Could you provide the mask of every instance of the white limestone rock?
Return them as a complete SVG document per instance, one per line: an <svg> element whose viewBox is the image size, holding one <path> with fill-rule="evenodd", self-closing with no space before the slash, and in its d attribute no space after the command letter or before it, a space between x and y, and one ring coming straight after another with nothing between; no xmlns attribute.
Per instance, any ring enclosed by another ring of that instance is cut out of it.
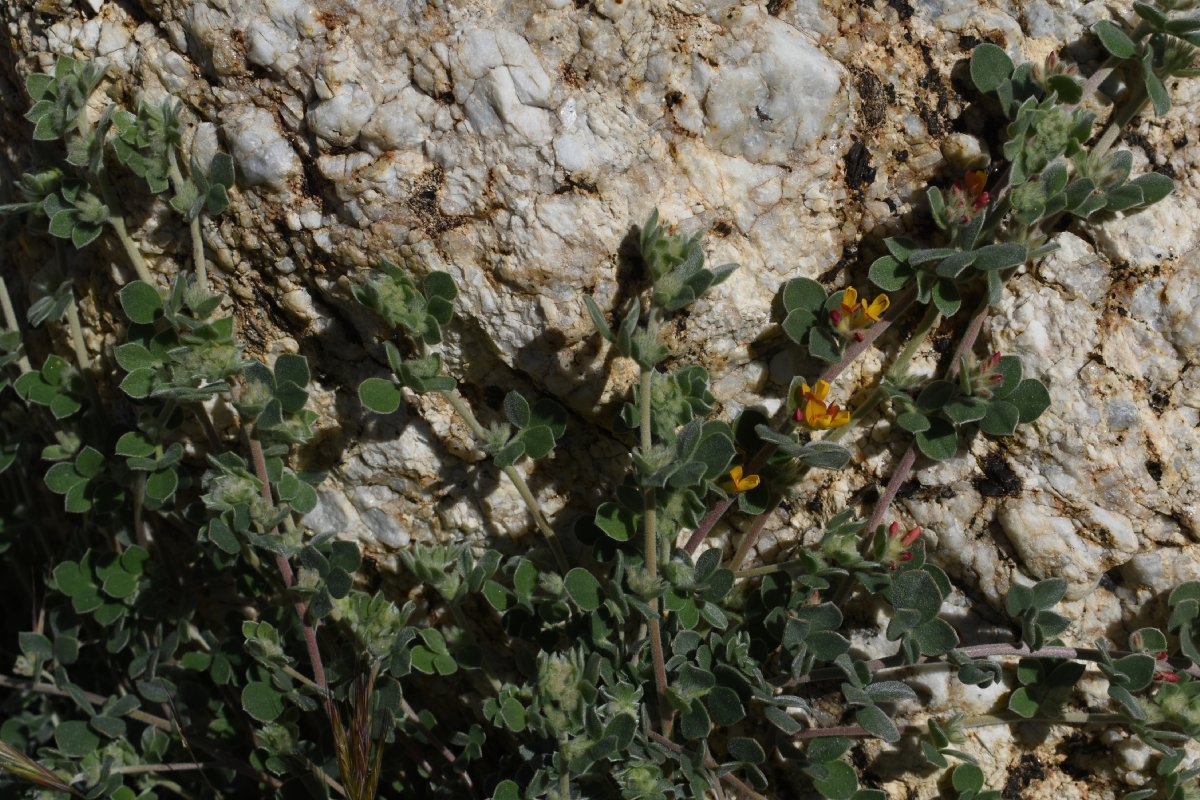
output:
<svg viewBox="0 0 1200 800"><path fill-rule="evenodd" d="M244 105L229 109L222 118L222 127L229 141L231 153L237 163L240 177L244 185L251 187L261 185L273 190L282 191L287 187L288 181L301 171L300 159L281 132L272 114L264 108Z"/></svg>

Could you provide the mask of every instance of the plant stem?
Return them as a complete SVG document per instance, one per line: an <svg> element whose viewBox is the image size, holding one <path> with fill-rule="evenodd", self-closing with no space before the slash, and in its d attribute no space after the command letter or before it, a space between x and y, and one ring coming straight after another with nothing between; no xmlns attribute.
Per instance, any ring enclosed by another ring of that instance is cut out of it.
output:
<svg viewBox="0 0 1200 800"><path fill-rule="evenodd" d="M877 503L864 530L864 540L868 541L888 511L891 504L916 463L917 451L915 440L908 447L894 470L883 495ZM958 372L962 357L969 353L980 333L989 309L989 305L985 296L972 316L953 356L952 362L947 369L946 380L953 380Z"/></svg>
<svg viewBox="0 0 1200 800"><path fill-rule="evenodd" d="M539 504L522 475L514 466L502 467L502 471L514 485L533 518L535 525L546 539L560 572L564 574L569 570L569 562L561 543L542 511ZM484 441L487 433L474 414L470 407L456 390L451 390L440 393L451 405L472 431L477 440Z"/></svg>
<svg viewBox="0 0 1200 800"><path fill-rule="evenodd" d="M74 288L72 286L66 312L69 332L75 357L80 369L86 372L90 371L91 365L90 359L83 336L83 332L77 304L74 293Z"/></svg>
<svg viewBox="0 0 1200 800"><path fill-rule="evenodd" d="M331 697L320 651L316 637L316 630L307 618L308 601L299 597L295 597L292 604L301 624L315 684L322 695L327 716L332 720L336 712ZM262 485L261 496L268 509L274 508L274 503L269 476L262 446L248 425L246 432L255 472ZM281 554L275 554L275 562L286 590L290 591L295 584L295 577L289 559ZM279 530L277 526L271 530L271 536L279 536Z"/></svg>
<svg viewBox="0 0 1200 800"><path fill-rule="evenodd" d="M1103 651L1093 648L1084 648L1065 646L1048 646L1032 652L1025 644L1000 643L989 643L958 648L952 652L968 658L1045 658L1070 659L1100 663L1104 661L1104 652L1115 660L1131 655L1130 651L1113 650ZM865 663L872 673L877 675L886 671L911 669L922 666L953 666L943 659L925 659L912 663L906 663L901 653L887 658L873 660ZM794 681L789 680L785 685L790 687L827 681L844 680L845 674L839 667L822 667ZM1194 678L1200 679L1200 666L1192 664L1187 658L1177 657L1156 661L1156 669L1178 673L1185 673Z"/></svg>
<svg viewBox="0 0 1200 800"><path fill-rule="evenodd" d="M147 263L127 230L123 216L116 211L116 199L103 166L96 174L98 184L101 190L103 201L110 211L108 222L113 229L139 279L153 286L155 284Z"/></svg>
<svg viewBox="0 0 1200 800"><path fill-rule="evenodd" d="M206 293L208 289L208 282L207 271L199 213L189 219L189 229L192 246L193 264L197 280L198 287ZM184 179L178 166L176 155L173 148L169 152L169 177L177 193L179 192L184 182Z"/></svg>
<svg viewBox="0 0 1200 800"><path fill-rule="evenodd" d="M659 615L647 619L654 674L660 727L665 737L670 738L673 726L673 715L667 699L667 679ZM653 487L644 487L643 492L644 556L645 568L650 582L658 578L658 553L659 547L657 531L656 493ZM640 447L644 456L649 457L653 446L652 427L652 392L654 372L652 368L642 366L640 378ZM656 318L652 310L648 324L648 330L653 337L656 327ZM655 598L653 607L656 614L661 615L662 610L661 598Z"/></svg>
<svg viewBox="0 0 1200 800"><path fill-rule="evenodd" d="M570 772L567 764L568 760L565 751L567 740L566 734L559 734L559 754L562 764L560 771L559 782L559 797L563 800L570 800L571 796L570 783Z"/></svg>
<svg viewBox="0 0 1200 800"><path fill-rule="evenodd" d="M1128 718L1120 714L1077 712L1064 712L1061 717L1040 717L1024 718L1015 714L997 715L980 715L964 718L961 723L963 728L974 728L1023 723L1040 723L1066 725L1117 724L1128 723ZM803 740L829 736L860 737L870 737L875 735L859 725L815 728L798 732L794 735L794 739ZM924 731L928 728L923 725L896 725L902 734L915 731Z"/></svg>
<svg viewBox="0 0 1200 800"><path fill-rule="evenodd" d="M750 786L730 773L726 773L719 776L750 800L768 800L765 796L758 793ZM682 746L659 734L651 731L649 736L660 744L677 753L682 754L686 752ZM718 763L706 754L705 759L705 766L714 770L718 769Z"/></svg>
<svg viewBox="0 0 1200 800"><path fill-rule="evenodd" d="M7 328L12 331L21 331L6 283L2 275L0 275L0 309L3 313ZM32 371L32 367L26 355L22 352L18 360L18 365L23 373Z"/></svg>

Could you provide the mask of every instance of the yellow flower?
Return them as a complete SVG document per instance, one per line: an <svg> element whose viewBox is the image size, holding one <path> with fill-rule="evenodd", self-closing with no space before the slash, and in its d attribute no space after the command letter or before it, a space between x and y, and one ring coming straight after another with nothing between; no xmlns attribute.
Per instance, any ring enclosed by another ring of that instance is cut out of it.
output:
<svg viewBox="0 0 1200 800"><path fill-rule="evenodd" d="M886 294L877 295L872 301L860 300L855 288L851 286L845 289L839 307L830 312L830 320L834 329L843 336L852 336L858 340L862 339L861 330L879 321L890 305L890 300Z"/></svg>
<svg viewBox="0 0 1200 800"><path fill-rule="evenodd" d="M722 486L725 490L735 494L742 493L756 488L760 482L760 475L745 475L742 465L736 465L729 472L729 480L722 483Z"/></svg>
<svg viewBox="0 0 1200 800"><path fill-rule="evenodd" d="M848 410L842 409L836 404L828 404L825 400L830 390L830 384L823 380L818 380L815 387L810 388L807 383L802 383L801 394L805 402L802 406L797 408L794 417L797 422L801 422L810 428L820 430L841 427L850 421L851 416Z"/></svg>
<svg viewBox="0 0 1200 800"><path fill-rule="evenodd" d="M873 322L878 322L881 318L882 314L887 311L890 305L890 300L886 294L880 294L868 305L865 300L862 303L862 308L863 314Z"/></svg>

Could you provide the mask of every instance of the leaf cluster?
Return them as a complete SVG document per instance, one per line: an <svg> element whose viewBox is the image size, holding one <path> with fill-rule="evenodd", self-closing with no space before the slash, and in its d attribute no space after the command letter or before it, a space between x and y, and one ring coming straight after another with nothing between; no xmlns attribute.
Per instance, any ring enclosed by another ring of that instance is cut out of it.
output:
<svg viewBox="0 0 1200 800"><path fill-rule="evenodd" d="M130 281L120 292L121 305L131 323L128 342L117 347L115 353L117 363L128 372L120 388L131 398L185 401L201 401L230 388L229 380L247 366L240 343L235 338L233 316L214 316L222 297L200 291L190 278L179 277L165 299L154 286L141 281Z"/></svg>
<svg viewBox="0 0 1200 800"><path fill-rule="evenodd" d="M785 315L782 325L783 332L793 341L805 347L812 356L831 363L837 361L845 350L846 340L830 327L830 313L840 306L844 292L838 292L828 295L819 283L811 279L800 277L786 282L780 292Z"/></svg>
<svg viewBox="0 0 1200 800"><path fill-rule="evenodd" d="M640 240L641 255L652 282L652 303L666 312L676 311L692 304L708 290L724 281L737 267L733 264L726 264L711 270L705 268L705 257L699 234L689 237L668 234L659 221L658 210L654 209L641 229Z"/></svg>
<svg viewBox="0 0 1200 800"><path fill-rule="evenodd" d="M496 425L489 431L485 443L485 449L494 456L496 465L502 468L511 466L526 455L535 460L548 455L566 430L566 411L556 402L545 397L531 405L520 393L514 391L508 393L504 399L503 408L507 424Z"/></svg>
<svg viewBox="0 0 1200 800"><path fill-rule="evenodd" d="M995 368L982 374L979 369L964 360L956 380L939 379L928 382L913 396L910 391L894 384L884 384L891 397L897 425L914 435L916 444L923 455L934 460L948 460L957 453L959 430L976 423L981 431L992 436L1012 436L1018 424L1033 422L1050 406L1048 389L1037 379L1023 377L1023 367L1019 356L1001 356Z"/></svg>

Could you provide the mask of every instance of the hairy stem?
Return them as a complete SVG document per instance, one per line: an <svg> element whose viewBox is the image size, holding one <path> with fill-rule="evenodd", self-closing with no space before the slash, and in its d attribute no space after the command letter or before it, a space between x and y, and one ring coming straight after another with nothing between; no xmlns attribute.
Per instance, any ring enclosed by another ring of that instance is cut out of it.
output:
<svg viewBox="0 0 1200 800"><path fill-rule="evenodd" d="M308 601L297 596L292 603L302 628L314 681L322 696L326 712L331 721L336 712L330 694L322 658L317 640L315 626L307 619ZM262 485L261 496L268 509L274 508L274 503L269 476L262 446L251 430L247 428L247 436L255 472ZM281 554L275 554L275 562L286 590L291 590L295 583L295 577L289 559ZM279 530L277 526L271 530L271 536L279 536Z"/></svg>
<svg viewBox="0 0 1200 800"><path fill-rule="evenodd" d="M560 571L565 574L569 568L569 562L559 539L541 509L539 504L522 475L514 466L503 467L502 471L513 484L532 515L535 525L545 538ZM474 414L470 407L456 390L440 392L469 427L478 441L485 441L487 433Z"/></svg>
<svg viewBox="0 0 1200 800"><path fill-rule="evenodd" d="M8 289L2 275L0 275L0 309L3 313L7 329L13 331L20 331L20 329ZM18 365L23 373L32 371L32 366L23 351L18 360Z"/></svg>
<svg viewBox="0 0 1200 800"><path fill-rule="evenodd" d="M199 288L207 293L208 286L207 268L203 244L200 219L198 214L189 219L189 229L192 248L194 270ZM185 181L178 166L176 155L173 148L169 153L169 179L178 193Z"/></svg>
<svg viewBox="0 0 1200 800"><path fill-rule="evenodd" d="M660 727L664 735L669 738L673 727L673 715L667 699L667 679L660 621L656 615L647 620L653 666ZM659 547L657 529L656 493L653 487L643 488L644 559L646 572L651 582L658 578L658 553ZM653 446L652 433L652 389L654 372L652 368L643 367L641 372L640 391L640 444L643 455L648 457ZM661 598L655 598L654 609L657 614L662 614ZM652 313L648 328L653 332L655 321Z"/></svg>
<svg viewBox="0 0 1200 800"><path fill-rule="evenodd" d="M1014 714L992 715L980 715L964 718L961 723L963 728L974 728L1035 722L1039 723L1064 725L1121 724L1129 721L1124 715L1108 713L1065 712L1059 717L1037 717L1025 718ZM814 728L795 733L794 739L805 740L829 736L841 736L854 738L873 737L873 733L860 726L851 725L826 728ZM916 731L920 733L927 731L926 725L908 725L898 724L897 727L902 734Z"/></svg>

